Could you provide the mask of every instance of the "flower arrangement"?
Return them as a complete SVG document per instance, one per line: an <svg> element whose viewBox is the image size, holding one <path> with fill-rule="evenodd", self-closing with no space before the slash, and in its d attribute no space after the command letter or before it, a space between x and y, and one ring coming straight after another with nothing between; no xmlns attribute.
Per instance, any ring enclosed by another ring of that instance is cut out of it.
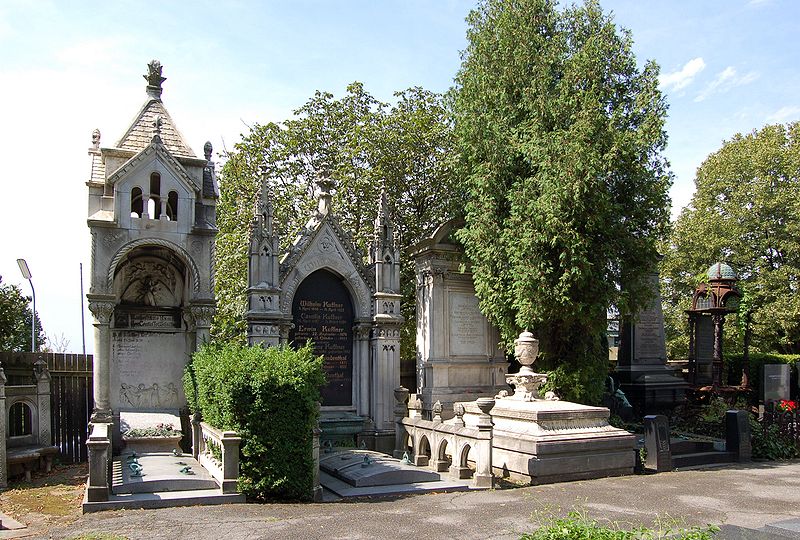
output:
<svg viewBox="0 0 800 540"><path fill-rule="evenodd" d="M780 412L797 412L797 402L792 400L780 400L776 405L776 410Z"/></svg>
<svg viewBox="0 0 800 540"><path fill-rule="evenodd" d="M160 423L153 427L137 428L131 429L124 433L124 436L128 438L144 438L167 437L173 437L182 435L181 431L174 428L172 424Z"/></svg>

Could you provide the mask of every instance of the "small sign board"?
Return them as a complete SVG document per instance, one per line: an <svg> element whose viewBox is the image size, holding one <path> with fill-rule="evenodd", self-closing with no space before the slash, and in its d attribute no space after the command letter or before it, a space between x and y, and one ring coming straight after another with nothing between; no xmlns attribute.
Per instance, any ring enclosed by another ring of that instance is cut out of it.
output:
<svg viewBox="0 0 800 540"><path fill-rule="evenodd" d="M763 367L763 399L765 403L773 401L790 400L790 384L791 379L790 372L790 366L786 364L765 364Z"/></svg>

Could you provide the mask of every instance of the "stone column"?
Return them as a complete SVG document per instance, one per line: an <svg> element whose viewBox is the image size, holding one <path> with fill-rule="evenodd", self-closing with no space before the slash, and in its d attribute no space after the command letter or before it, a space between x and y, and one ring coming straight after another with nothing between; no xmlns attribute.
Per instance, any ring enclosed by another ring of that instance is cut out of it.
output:
<svg viewBox="0 0 800 540"><path fill-rule="evenodd" d="M211 322L215 311L215 307L213 301L207 302L196 302L190 305L188 310L190 319L193 323L194 328L189 330L195 332L195 341L193 350L199 349L201 345L210 341L210 332Z"/></svg>
<svg viewBox="0 0 800 540"><path fill-rule="evenodd" d="M696 323L695 319L696 317L694 313L689 313L688 318L689 330L688 337L689 341L688 350L689 383L693 385L696 383L696 374L697 370L695 352L695 329Z"/></svg>
<svg viewBox="0 0 800 540"><path fill-rule="evenodd" d="M51 379L46 361L40 355L34 365L34 372L36 380L37 394L37 404L39 423L39 427L38 440L40 445L49 446L52 444L52 440L50 428L50 401L51 387L50 383Z"/></svg>
<svg viewBox="0 0 800 540"><path fill-rule="evenodd" d="M5 392L5 384L7 380L1 365L0 368L0 488L4 488L7 487L7 471L6 438L6 415Z"/></svg>
<svg viewBox="0 0 800 540"><path fill-rule="evenodd" d="M94 329L95 350L93 360L93 382L94 408L90 422L112 422L112 414L110 402L110 389L111 335L110 322L115 306L114 295L93 295L88 295L89 307L94 319L93 323Z"/></svg>
<svg viewBox="0 0 800 540"><path fill-rule="evenodd" d="M490 413L495 404L495 400L491 398L479 398L476 403L481 412L476 425L482 438L476 445L476 471L473 479L475 487L491 488L493 485L494 477L492 471L493 424Z"/></svg>

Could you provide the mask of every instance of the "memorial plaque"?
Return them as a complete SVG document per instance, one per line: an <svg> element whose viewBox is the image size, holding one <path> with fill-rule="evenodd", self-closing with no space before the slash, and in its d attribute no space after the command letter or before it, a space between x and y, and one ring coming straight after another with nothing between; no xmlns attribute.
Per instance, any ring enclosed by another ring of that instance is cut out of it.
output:
<svg viewBox="0 0 800 540"><path fill-rule="evenodd" d="M487 330L486 320L479 309L479 301L474 293L464 293L450 292L449 297L449 345L451 356L486 356Z"/></svg>
<svg viewBox="0 0 800 540"><path fill-rule="evenodd" d="M642 312L639 315L634 328L634 363L638 364L651 363L664 363L666 360L666 349L663 316L659 305L655 308L649 309Z"/></svg>
<svg viewBox="0 0 800 540"><path fill-rule="evenodd" d="M288 338L297 346L301 346L309 339L313 342L315 355L323 355L323 368L328 382L322 390L322 406L352 406L353 342L353 327L354 319L352 301L348 291L340 279L328 271L320 270L311 274L300 284L294 297L292 308L294 327Z"/></svg>
<svg viewBox="0 0 800 540"><path fill-rule="evenodd" d="M765 364L763 367L763 398L765 402L785 400L790 400L790 366L786 364Z"/></svg>

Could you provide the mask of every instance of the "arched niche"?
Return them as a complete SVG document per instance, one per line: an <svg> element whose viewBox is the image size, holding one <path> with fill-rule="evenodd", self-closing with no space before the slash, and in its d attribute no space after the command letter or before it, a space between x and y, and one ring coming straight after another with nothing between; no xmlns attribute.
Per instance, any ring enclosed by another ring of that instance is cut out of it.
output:
<svg viewBox="0 0 800 540"><path fill-rule="evenodd" d="M351 293L344 280L336 274L326 269L320 269L311 273L298 285L291 303L291 311L294 325L289 334L289 340L296 346L302 346L308 340L313 341L315 354L323 356L323 368L328 382L322 390L322 405L328 407L349 407L353 405L354 337L355 312Z"/></svg>

